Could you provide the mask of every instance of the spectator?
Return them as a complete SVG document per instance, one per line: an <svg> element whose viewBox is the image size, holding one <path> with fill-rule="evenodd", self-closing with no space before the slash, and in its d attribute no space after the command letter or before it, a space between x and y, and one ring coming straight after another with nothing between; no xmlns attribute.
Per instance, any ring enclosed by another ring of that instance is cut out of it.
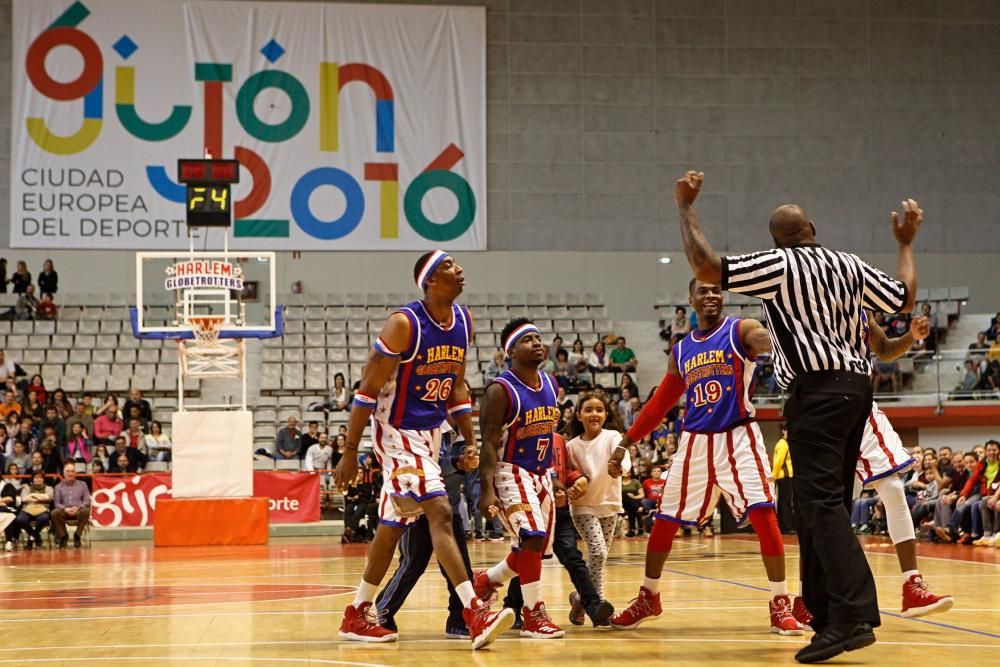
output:
<svg viewBox="0 0 1000 667"><path fill-rule="evenodd" d="M144 436L142 449L144 449L148 460L167 462L171 460L172 444L171 439L162 430L162 426L160 422L154 420L149 423L149 432Z"/></svg>
<svg viewBox="0 0 1000 667"><path fill-rule="evenodd" d="M36 313L37 319L48 321L53 321L57 319L58 308L53 301L51 295L45 294L40 298Z"/></svg>
<svg viewBox="0 0 1000 667"><path fill-rule="evenodd" d="M40 533L41 529L49 524L53 493L52 487L46 484L44 472L33 470L30 484L21 489L21 510L16 519L19 529L27 532L26 550L31 550L33 546L41 547L42 543Z"/></svg>
<svg viewBox="0 0 1000 667"><path fill-rule="evenodd" d="M72 428L75 423L80 423L83 427L85 434L91 434L94 430L94 419L86 414L86 405L81 401L76 403L74 414L65 420L66 428L68 432L72 433Z"/></svg>
<svg viewBox="0 0 1000 667"><path fill-rule="evenodd" d="M20 529L15 522L18 512L17 508L20 482L17 478L20 468L12 463L7 466L8 477L0 482L0 526L3 530L5 539L4 550L10 553L14 548L14 544L19 537Z"/></svg>
<svg viewBox="0 0 1000 667"><path fill-rule="evenodd" d="M39 451L42 456L42 468L47 475L52 476L58 476L62 468L63 461L53 435L44 439L39 446Z"/></svg>
<svg viewBox="0 0 1000 667"><path fill-rule="evenodd" d="M95 407L93 404L93 394L88 392L81 395L81 401L85 406L85 414L92 419L96 418L96 412Z"/></svg>
<svg viewBox="0 0 1000 667"><path fill-rule="evenodd" d="M690 331L692 325L688 319L686 309L682 306L675 307L675 314L671 324L671 347L678 341L684 338Z"/></svg>
<svg viewBox="0 0 1000 667"><path fill-rule="evenodd" d="M6 419L12 413L16 413L19 417L23 410L22 405L15 400L16 395L14 391L9 389L4 392L3 400L0 404L0 418Z"/></svg>
<svg viewBox="0 0 1000 667"><path fill-rule="evenodd" d="M297 419L294 417L288 417L287 426L280 429L277 433L276 437L275 458L281 460L286 460L298 458L301 445L301 435L297 427Z"/></svg>
<svg viewBox="0 0 1000 667"><path fill-rule="evenodd" d="M557 335L553 340L552 344L549 349L547 355L553 362L556 362L559 351L564 350L562 337ZM568 350L567 352L567 359L568 357Z"/></svg>
<svg viewBox="0 0 1000 667"><path fill-rule="evenodd" d="M106 402L94 423L94 436L95 442L103 442L109 445L113 444L115 440L125 430L125 424L118 414L117 407Z"/></svg>
<svg viewBox="0 0 1000 667"><path fill-rule="evenodd" d="M990 344L986 338L986 332L979 332L977 335L977 340L969 345L967 356L967 359L977 363L985 358L990 348Z"/></svg>
<svg viewBox="0 0 1000 667"><path fill-rule="evenodd" d="M996 490L991 488L992 493L986 496L982 499L980 507L983 536L973 544L977 546L985 546L996 547L1000 542L1000 503L1000 488L995 484Z"/></svg>
<svg viewBox="0 0 1000 667"><path fill-rule="evenodd" d="M344 519L345 527L342 542L367 541L373 537L377 519L377 506L373 484L365 481L365 470L359 470L354 485L349 486L345 496ZM366 516L366 531L362 532L360 526L360 520Z"/></svg>
<svg viewBox="0 0 1000 667"><path fill-rule="evenodd" d="M772 476L775 481L778 496L777 501L777 517L781 533L788 534L795 532L795 521L793 491L793 477L794 473L787 440L787 425L781 424L781 436L775 445L773 453Z"/></svg>
<svg viewBox="0 0 1000 667"><path fill-rule="evenodd" d="M81 531L89 525L90 507L90 493L86 484L78 479L75 463L67 462L63 469L63 481L56 486L54 492L54 509L51 516L52 523L59 549L65 548L68 540L67 521L77 520L77 526L74 532L74 547L78 549L81 545Z"/></svg>
<svg viewBox="0 0 1000 667"><path fill-rule="evenodd" d="M24 405L22 416L31 418L34 420L40 421L44 418L45 406L38 400L37 395L34 391L29 391L27 395L27 399Z"/></svg>
<svg viewBox="0 0 1000 667"><path fill-rule="evenodd" d="M13 285L12 292L16 294L22 294L26 293L28 287L31 286L32 278L30 272L28 272L25 261L18 261L16 265L16 270L9 281Z"/></svg>
<svg viewBox="0 0 1000 667"><path fill-rule="evenodd" d="M892 393L898 392L898 363L895 361L885 361L880 359L876 359L873 364L874 370L873 383L874 391L879 393L881 386L888 382Z"/></svg>
<svg viewBox="0 0 1000 667"><path fill-rule="evenodd" d="M23 442L12 439L12 449L11 453L6 455L6 464L9 465L13 463L17 465L19 470L28 470L31 464L31 453L27 451Z"/></svg>
<svg viewBox="0 0 1000 667"><path fill-rule="evenodd" d="M67 460L82 461L89 464L93 458L93 444L84 428L82 421L76 421L71 428L70 435L67 440L66 445Z"/></svg>
<svg viewBox="0 0 1000 667"><path fill-rule="evenodd" d="M95 410L94 415L95 421L101 416L109 413L121 418L125 415L120 408L117 397L113 394L108 394L100 407Z"/></svg>
<svg viewBox="0 0 1000 667"><path fill-rule="evenodd" d="M492 358L483 373L485 383L489 383L493 381L506 370L506 364L504 352L500 350L496 350L493 354Z"/></svg>
<svg viewBox="0 0 1000 667"><path fill-rule="evenodd" d="M122 435L126 438L128 447L139 450L144 455L148 458L148 451L146 450L145 435L141 427L140 418L134 417L130 419L128 429Z"/></svg>
<svg viewBox="0 0 1000 667"><path fill-rule="evenodd" d="M626 339L620 335L616 341L616 347L610 352L610 366L616 370L630 372L634 372L638 365L638 360L633 350L626 346Z"/></svg>
<svg viewBox="0 0 1000 667"><path fill-rule="evenodd" d="M20 428L20 421L21 421L19 412L12 411L7 417L4 422L7 430L9 441L12 441L18 433Z"/></svg>
<svg viewBox="0 0 1000 667"><path fill-rule="evenodd" d="M573 342L571 351L568 356L569 363L575 367L578 374L588 371L588 358L582 340L578 338Z"/></svg>
<svg viewBox="0 0 1000 667"><path fill-rule="evenodd" d="M299 453L300 459L306 456L310 447L319 441L319 422L314 420L307 423L307 431L301 435L300 444L301 448Z"/></svg>
<svg viewBox="0 0 1000 667"><path fill-rule="evenodd" d="M628 522L628 530L626 537L640 536L644 533L641 518L643 512L642 501L644 496L642 487L637 480L632 477L631 469L625 468L622 475L622 503Z"/></svg>
<svg viewBox="0 0 1000 667"><path fill-rule="evenodd" d="M5 378L16 377L17 373L17 365L14 360L14 359L7 356L4 351L0 350L0 379Z"/></svg>
<svg viewBox="0 0 1000 667"><path fill-rule="evenodd" d="M555 358L553 373L560 388L564 392L575 385L577 380L577 372L575 366L569 362L569 356L567 351L563 348L558 350Z"/></svg>
<svg viewBox="0 0 1000 667"><path fill-rule="evenodd" d="M989 327L986 331L986 337L988 341L993 341L1000 338L1000 311L998 311L990 323Z"/></svg>
<svg viewBox="0 0 1000 667"><path fill-rule="evenodd" d="M632 396L637 397L641 396L640 391L631 374L629 373L623 373L621 378L620 389L629 388Z"/></svg>
<svg viewBox="0 0 1000 667"><path fill-rule="evenodd" d="M91 462L88 467L88 472L92 475L102 474L107 472L107 467L100 458L95 457Z"/></svg>
<svg viewBox="0 0 1000 667"><path fill-rule="evenodd" d="M61 447L66 442L66 426L65 421L58 416L58 411L54 405L49 405L45 410L45 418L39 423L39 427L44 433L44 429L51 426L55 431L57 445Z"/></svg>
<svg viewBox="0 0 1000 667"><path fill-rule="evenodd" d="M939 484L939 496L934 508L934 512L931 527L935 532L935 536L938 536L938 528L944 529L948 526L952 512L960 491L968 480L971 470L966 462L966 455L973 467L975 463L975 456L956 453L952 458L948 485Z"/></svg>
<svg viewBox="0 0 1000 667"><path fill-rule="evenodd" d="M324 432L318 435L318 440L308 448L304 461L304 469L308 471L328 470L332 469L333 448L330 443L328 433ZM330 474L327 473L323 475L324 486L329 487L330 483Z"/></svg>
<svg viewBox="0 0 1000 667"><path fill-rule="evenodd" d="M925 340L925 349L932 351L936 350L937 332L939 328L939 324L938 315L932 309L931 304L926 302L921 305L921 315L928 319L930 332L928 336Z"/></svg>
<svg viewBox="0 0 1000 667"><path fill-rule="evenodd" d="M41 472L44 476L45 472L43 466L43 456L40 451L36 451L31 454L30 466L25 471L26 474L33 474L36 472Z"/></svg>
<svg viewBox="0 0 1000 667"><path fill-rule="evenodd" d="M7 275L7 259L0 257L0 293L8 293L7 286L8 282Z"/></svg>
<svg viewBox="0 0 1000 667"><path fill-rule="evenodd" d="M572 405L562 408L561 415L556 427L556 432L564 435L575 417L575 411Z"/></svg>
<svg viewBox="0 0 1000 667"><path fill-rule="evenodd" d="M589 368L591 372L606 372L609 368L609 358L606 352L604 343L598 340L593 346L592 351L589 356L588 361Z"/></svg>
<svg viewBox="0 0 1000 667"><path fill-rule="evenodd" d="M15 315L17 320L35 320L36 314L39 302L34 293L34 286L29 284L24 292L18 299L15 308Z"/></svg>
<svg viewBox="0 0 1000 667"><path fill-rule="evenodd" d="M38 440L32 429L33 423L31 417L25 417L21 419L19 428L14 437L16 442L19 441L23 444L27 452L34 453L38 448Z"/></svg>
<svg viewBox="0 0 1000 667"><path fill-rule="evenodd" d="M145 465L147 460L141 451L136 448L131 448L127 446L127 439L123 436L118 436L114 441L115 450L110 453L108 471L112 473L131 472L140 472ZM124 454L127 460L127 465L122 467L121 458Z"/></svg>
<svg viewBox="0 0 1000 667"><path fill-rule="evenodd" d="M996 338L992 343L987 353L987 361L991 362L995 361L1000 360L1000 338Z"/></svg>
<svg viewBox="0 0 1000 667"><path fill-rule="evenodd" d="M632 418L631 411L631 399L633 395L631 388L627 387L622 387L621 392L621 398L618 402L616 407L619 415L622 419L623 423L627 420Z"/></svg>
<svg viewBox="0 0 1000 667"><path fill-rule="evenodd" d="M630 409L630 416L627 425L623 424L626 429L631 428L635 420L641 410L641 404L639 398L636 396L632 396L629 401Z"/></svg>
<svg viewBox="0 0 1000 667"><path fill-rule="evenodd" d="M99 443L94 448L94 452L93 461L99 461L103 471L109 471L110 465L110 458L107 445L103 443Z"/></svg>
<svg viewBox="0 0 1000 667"><path fill-rule="evenodd" d="M959 493L947 529L935 529L939 538L946 542L957 540L959 544L969 544L982 535L975 535L974 521L969 532L960 533L960 527L966 516L978 510L981 499L991 494L993 484L997 482L1000 469L1000 443L991 439L985 445L985 457L977 463L971 472L967 482Z"/></svg>
<svg viewBox="0 0 1000 667"><path fill-rule="evenodd" d="M43 405L47 403L48 393L44 385L44 382L41 375L36 374L32 376L27 389L28 392L34 392L38 401Z"/></svg>
<svg viewBox="0 0 1000 667"><path fill-rule="evenodd" d="M46 295L54 297L58 290L58 274L54 269L53 263L50 259L46 259L43 264L42 272L38 276L38 285L40 294L44 297Z"/></svg>
<svg viewBox="0 0 1000 667"><path fill-rule="evenodd" d="M52 393L52 395L50 403L56 407L59 417L64 420L73 415L74 413L74 408L71 402L67 399L65 391L60 388L56 388Z"/></svg>
<svg viewBox="0 0 1000 667"><path fill-rule="evenodd" d="M642 507L647 512L655 510L661 497L663 488L666 480L661 478L664 469L659 465L652 466L651 475L642 482L643 494ZM644 462L647 467L650 463L646 460L640 461L640 467Z"/></svg>
<svg viewBox="0 0 1000 667"><path fill-rule="evenodd" d="M555 363L550 356L550 347L543 345L543 350L545 354L545 359L539 367L539 371L551 374L555 373Z"/></svg>
<svg viewBox="0 0 1000 667"><path fill-rule="evenodd" d="M331 463L334 467L339 463L345 449L347 440L346 435L342 434L338 434L334 440Z"/></svg>
<svg viewBox="0 0 1000 667"><path fill-rule="evenodd" d="M140 417L146 424L154 419L150 402L143 398L141 390L135 388L131 389L129 398L122 407L122 412L124 417L132 418L131 408L138 407Z"/></svg>
<svg viewBox="0 0 1000 667"><path fill-rule="evenodd" d="M562 411L568 407L573 409L574 403L567 395L565 390L561 386L557 390L556 403L559 410Z"/></svg>
<svg viewBox="0 0 1000 667"><path fill-rule="evenodd" d="M337 372L334 377L334 385L331 391L329 406L330 411L347 411L351 401L351 397L345 383L345 378L342 373Z"/></svg>

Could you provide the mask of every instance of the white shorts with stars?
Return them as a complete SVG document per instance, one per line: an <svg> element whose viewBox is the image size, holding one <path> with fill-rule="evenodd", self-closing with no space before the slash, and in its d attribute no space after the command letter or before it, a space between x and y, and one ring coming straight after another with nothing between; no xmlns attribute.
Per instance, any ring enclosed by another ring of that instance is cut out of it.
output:
<svg viewBox="0 0 1000 667"><path fill-rule="evenodd" d="M554 529L555 515L554 494L551 480L548 475L538 475L508 462L498 462L494 478L494 486L501 508L500 518L512 535L512 549L518 549L521 541L530 537L542 536L544 542L543 557L552 556L552 534Z"/></svg>
<svg viewBox="0 0 1000 667"><path fill-rule="evenodd" d="M418 506L413 507L413 513L402 514L392 498L406 498L419 503L437 496L446 496L447 492L438 461L441 439L440 428L429 430L415 430L399 429L373 418L372 427L374 451L382 467L383 482L378 505L380 522L392 526L405 527L417 520L422 512Z"/></svg>

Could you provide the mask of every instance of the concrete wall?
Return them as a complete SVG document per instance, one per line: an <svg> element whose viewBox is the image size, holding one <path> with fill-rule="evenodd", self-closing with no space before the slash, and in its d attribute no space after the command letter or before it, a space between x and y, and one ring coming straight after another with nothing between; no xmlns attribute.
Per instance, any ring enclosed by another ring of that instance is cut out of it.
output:
<svg viewBox="0 0 1000 667"><path fill-rule="evenodd" d="M496 253L463 257L481 290L601 291L619 318L648 315L654 291L674 291L686 281L683 261L661 269L655 257L681 249L670 187L682 170L694 165L707 171L705 190L699 203L707 234L720 250L761 247L768 212L783 201L800 201L818 222L823 242L871 256L888 269L894 265L887 213L905 196L918 197L928 214L918 245L924 286L982 284L993 278L991 253L1000 250L1000 138L1000 3L989 0L449 0L454 4L484 4L488 9L489 248ZM411 261L391 254L308 256L301 260L282 259L282 285L295 279L359 289L370 291L399 291ZM10 64L11 0L0 0L0 212L8 209L10 78L23 74ZM54 253L69 278L93 274L80 268L100 265L104 279L130 285L128 253L88 252L86 256ZM973 289L973 308L991 311L996 302ZM43 253L3 253L31 259L34 272ZM8 239L7 216L0 215L0 244Z"/></svg>

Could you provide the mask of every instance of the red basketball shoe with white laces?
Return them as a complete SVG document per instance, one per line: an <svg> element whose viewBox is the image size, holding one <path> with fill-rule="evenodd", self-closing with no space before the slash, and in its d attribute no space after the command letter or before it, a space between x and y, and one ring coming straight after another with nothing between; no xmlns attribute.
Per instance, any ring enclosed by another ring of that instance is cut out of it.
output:
<svg viewBox="0 0 1000 667"><path fill-rule="evenodd" d="M903 584L902 595L902 616L909 618L914 618L936 613L942 613L951 609L955 600L950 596L940 596L932 594L920 574L910 576L908 581Z"/></svg>
<svg viewBox="0 0 1000 667"><path fill-rule="evenodd" d="M398 640L398 633L380 626L373 622L373 617L370 611L372 606L372 602L365 602L356 607L352 604L346 608L339 632L340 638L348 640L375 643L392 642Z"/></svg>
<svg viewBox="0 0 1000 667"><path fill-rule="evenodd" d="M634 629L647 620L658 617L662 612L659 593L654 593L646 588L641 586L638 596L632 600L629 606L623 611L610 619L610 624L614 629L625 630Z"/></svg>
<svg viewBox="0 0 1000 667"><path fill-rule="evenodd" d="M547 612L543 601L539 601L532 610L527 607L522 607L522 619L523 623L520 632L521 637L540 639L562 638L566 632L553 623Z"/></svg>
<svg viewBox="0 0 1000 667"><path fill-rule="evenodd" d="M786 636L804 635L805 631L803 625L795 619L793 612L793 605L788 595L777 595L769 602L770 620L770 629L771 633Z"/></svg>

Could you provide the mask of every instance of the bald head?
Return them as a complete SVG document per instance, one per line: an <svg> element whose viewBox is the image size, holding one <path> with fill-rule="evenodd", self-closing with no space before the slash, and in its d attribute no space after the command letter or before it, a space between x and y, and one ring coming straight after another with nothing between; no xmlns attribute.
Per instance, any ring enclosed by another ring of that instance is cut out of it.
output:
<svg viewBox="0 0 1000 667"><path fill-rule="evenodd" d="M801 207L792 203L778 207L772 214L769 223L769 229L776 247L787 247L803 243L815 242L815 226Z"/></svg>

